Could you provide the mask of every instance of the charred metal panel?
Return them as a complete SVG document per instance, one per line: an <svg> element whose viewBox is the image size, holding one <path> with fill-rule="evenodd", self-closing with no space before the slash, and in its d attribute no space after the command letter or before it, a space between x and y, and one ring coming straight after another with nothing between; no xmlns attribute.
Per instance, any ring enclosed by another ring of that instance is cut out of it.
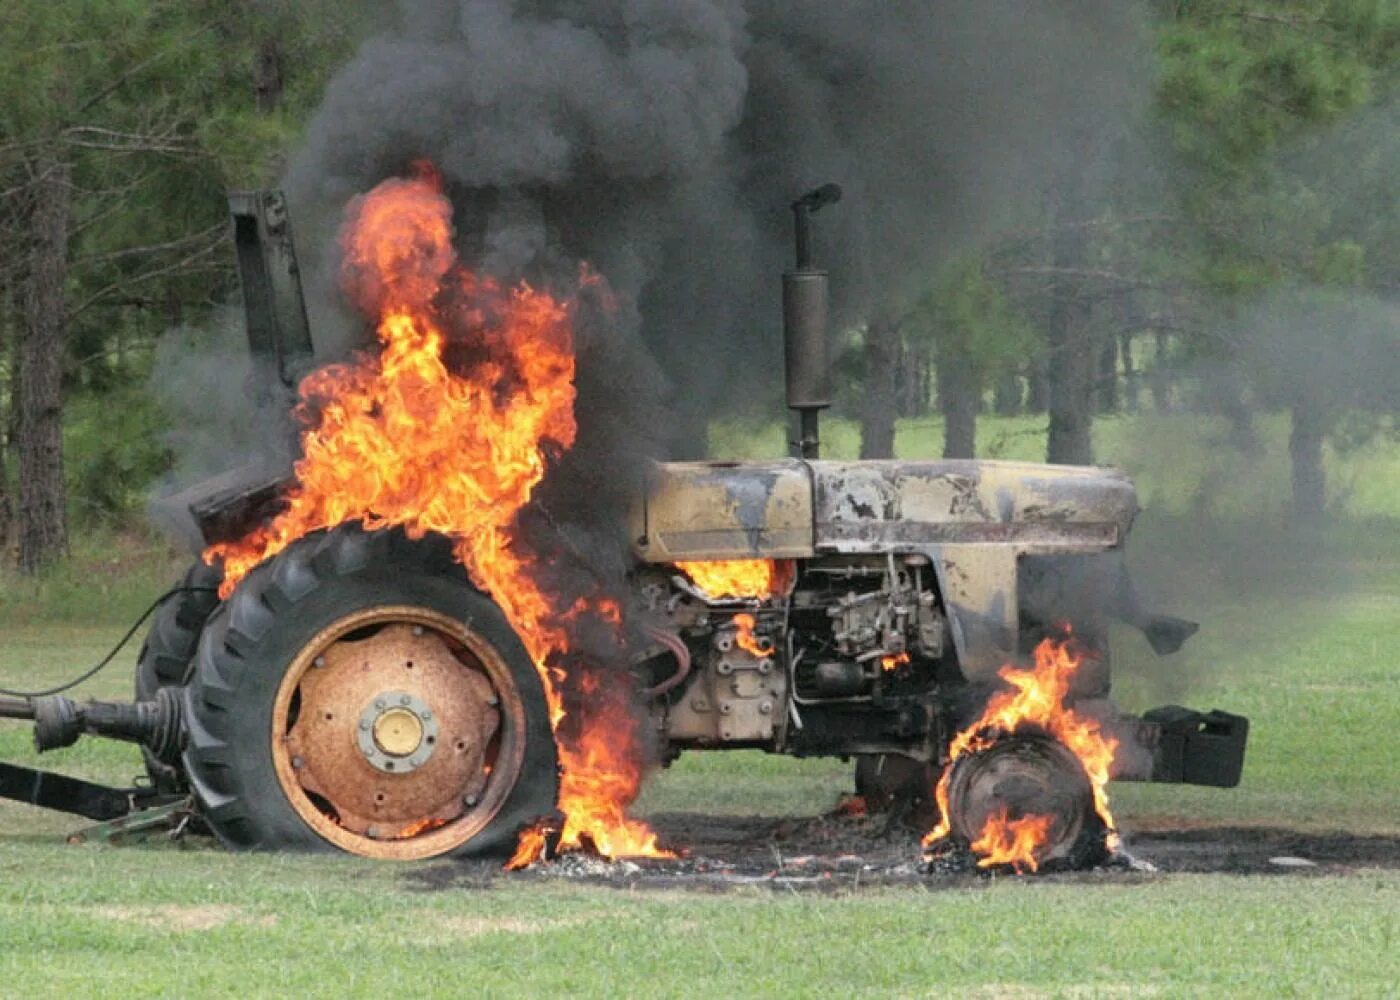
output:
<svg viewBox="0 0 1400 1000"><path fill-rule="evenodd" d="M680 560L763 558L806 558L814 554L812 539L812 489L808 465L799 461L741 463L666 463L653 466L642 502L632 513L632 534L638 557L646 562L665 563Z"/></svg>
<svg viewBox="0 0 1400 1000"><path fill-rule="evenodd" d="M293 481L289 467L265 464L254 464L239 467L153 502L150 510L159 524L182 541L194 552L210 544L241 538L254 528L279 513L285 505L285 492Z"/></svg>
<svg viewBox="0 0 1400 1000"><path fill-rule="evenodd" d="M1088 553L1109 549L1121 543L1137 511L1135 490L1127 478L1109 469L990 461L948 460L923 462L813 462L816 547L821 551L850 553L923 551L934 561L959 662L968 680L991 680L1000 667L1017 656L1019 623L1017 558L1029 552Z"/></svg>
<svg viewBox="0 0 1400 1000"><path fill-rule="evenodd" d="M974 544L950 544L927 549L936 571L960 667L966 680L977 682L995 681L997 671L1016 657L1018 645L1019 611L1017 587L1018 551L1014 546Z"/></svg>
<svg viewBox="0 0 1400 1000"><path fill-rule="evenodd" d="M840 552L874 552L892 548L964 543L1005 544L1025 548L1092 551L1114 546L1124 537L1137 510L1135 490L1125 476L1108 469L972 460L949 460L932 462L869 461L856 463L811 462L815 483L815 544L820 550Z"/></svg>

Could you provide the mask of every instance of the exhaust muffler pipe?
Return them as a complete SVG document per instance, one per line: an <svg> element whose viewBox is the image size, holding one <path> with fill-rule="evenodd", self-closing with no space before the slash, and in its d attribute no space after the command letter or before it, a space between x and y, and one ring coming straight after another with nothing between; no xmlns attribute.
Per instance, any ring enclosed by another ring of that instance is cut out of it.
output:
<svg viewBox="0 0 1400 1000"><path fill-rule="evenodd" d="M843 193L837 184L826 184L804 195L791 204L795 223L796 266L783 274L783 308L787 406L798 413L800 429L795 456L805 459L820 458L819 412L830 405L829 370L827 355L827 331L829 311L828 272L814 266L812 255L811 215L825 206L839 202Z"/></svg>

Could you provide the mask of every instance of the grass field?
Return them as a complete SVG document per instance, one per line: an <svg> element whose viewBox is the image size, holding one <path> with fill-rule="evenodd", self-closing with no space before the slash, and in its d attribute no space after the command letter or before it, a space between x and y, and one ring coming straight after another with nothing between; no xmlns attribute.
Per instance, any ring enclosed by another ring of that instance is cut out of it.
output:
<svg viewBox="0 0 1400 1000"><path fill-rule="evenodd" d="M62 844L74 821L15 805L0 805L0 996L243 996L427 994L646 996L822 995L1015 997L1068 996L1384 997L1400 995L1400 867L1320 875L1106 875L1101 878L989 879L971 888L882 889L819 895L751 889L725 893L636 891L507 879L487 888L430 888L422 876L441 866L394 867L333 858L231 856L203 842L115 848ZM1136 564L1170 609L1203 622L1203 630L1178 657L1158 661L1132 633L1115 636L1116 696L1130 710L1170 701L1242 712L1253 720L1252 747L1240 789L1115 786L1112 794L1125 830L1165 824L1261 825L1400 834L1400 684L1400 523L1378 508L1307 547L1269 529L1267 520L1219 530L1181 519L1179 508L1140 524ZM0 684L38 686L96 659L179 565L151 543L108 540L84 548L72 565L41 585L0 580ZM849 787L848 764L785 760L746 752L688 757L654 779L638 805L642 811L815 815ZM140 768L137 753L117 744L90 742L45 757L45 766L103 779L125 780ZM24 727L0 722L0 760L35 762ZM133 651L86 689L97 696L127 693ZM1368 475L1400 479L1400 467L1382 457Z"/></svg>

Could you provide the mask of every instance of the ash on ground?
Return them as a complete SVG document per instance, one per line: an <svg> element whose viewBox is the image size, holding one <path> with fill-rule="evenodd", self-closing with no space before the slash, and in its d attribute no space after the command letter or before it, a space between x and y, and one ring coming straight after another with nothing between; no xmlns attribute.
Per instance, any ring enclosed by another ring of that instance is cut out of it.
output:
<svg viewBox="0 0 1400 1000"><path fill-rule="evenodd" d="M1274 827L1207 827L1159 822L1129 835L1129 847L1090 869L1017 876L1004 869L982 870L967 849L946 845L926 859L917 832L881 816L835 814L812 817L713 816L675 813L648 817L666 846L685 850L681 858L608 860L575 852L512 874L501 870L499 858L442 863L407 871L405 878L424 889L502 886L530 880L572 882L622 888L677 888L719 892L752 887L793 891L846 892L899 885L922 891L971 887L1018 878L1097 884L1108 880L1119 884L1158 879L1182 872L1301 876L1334 875L1376 868L1400 869L1400 837L1306 832Z"/></svg>

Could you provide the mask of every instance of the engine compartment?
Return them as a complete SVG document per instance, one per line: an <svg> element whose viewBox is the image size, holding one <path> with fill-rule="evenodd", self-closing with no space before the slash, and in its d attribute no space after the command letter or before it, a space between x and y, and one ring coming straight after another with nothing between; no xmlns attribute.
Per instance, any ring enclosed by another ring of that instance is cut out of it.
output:
<svg viewBox="0 0 1400 1000"><path fill-rule="evenodd" d="M935 759L949 690L961 682L930 560L922 554L835 555L809 560L777 560L761 590L713 594L680 567L645 567L638 579L639 612L652 643L639 654L639 666L650 685L652 719L670 757L684 749L740 744L796 755L898 752L923 760Z"/></svg>

